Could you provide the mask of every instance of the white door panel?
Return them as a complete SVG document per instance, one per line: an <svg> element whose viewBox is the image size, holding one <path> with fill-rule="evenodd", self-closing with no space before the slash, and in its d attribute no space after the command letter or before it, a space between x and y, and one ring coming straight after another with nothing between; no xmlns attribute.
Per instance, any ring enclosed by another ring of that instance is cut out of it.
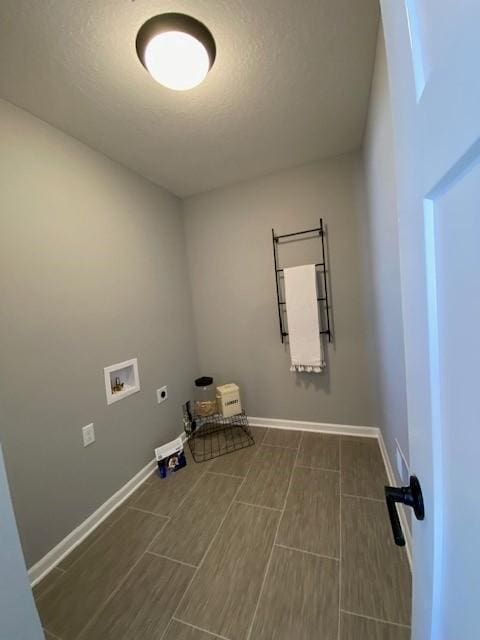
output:
<svg viewBox="0 0 480 640"><path fill-rule="evenodd" d="M390 79L395 137L402 290L403 295L410 453L412 470L421 482L425 504L425 521L413 523L413 612L412 635L415 640L475 640L480 637L480 551L474 543L480 536L480 501L475 494L480 482L480 393L475 389L480 357L480 81L477 69L480 59L480 2L476 0L381 0Z"/></svg>
<svg viewBox="0 0 480 640"><path fill-rule="evenodd" d="M465 173L449 181L446 191L433 200L434 230L435 234L438 319L441 448L443 469L441 490L443 498L443 559L440 625L445 638L459 638L458 631L464 629L462 638L478 638L478 608L480 601L479 557L478 544L480 537L480 514L478 488L480 457L479 419L480 411L480 392L478 385L480 342L480 253L478 244L480 235L480 164L477 160Z"/></svg>

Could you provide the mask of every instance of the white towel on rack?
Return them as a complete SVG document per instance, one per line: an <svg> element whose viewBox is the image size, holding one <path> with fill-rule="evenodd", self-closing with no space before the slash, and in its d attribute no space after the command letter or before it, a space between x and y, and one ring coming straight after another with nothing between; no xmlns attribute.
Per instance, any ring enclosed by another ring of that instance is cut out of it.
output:
<svg viewBox="0 0 480 640"><path fill-rule="evenodd" d="M317 278L315 264L284 269L284 278L286 309L288 324L288 331L291 361L291 371L302 371L320 373L325 366L323 347L321 340L317 296Z"/></svg>

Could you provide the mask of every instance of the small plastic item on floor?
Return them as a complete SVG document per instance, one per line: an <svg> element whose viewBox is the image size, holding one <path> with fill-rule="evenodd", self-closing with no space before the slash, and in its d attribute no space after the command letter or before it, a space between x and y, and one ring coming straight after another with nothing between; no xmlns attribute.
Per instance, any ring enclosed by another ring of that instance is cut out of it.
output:
<svg viewBox="0 0 480 640"><path fill-rule="evenodd" d="M239 388L235 383L220 385L216 389L216 399L219 413L224 417L231 417L242 413L242 408L240 399Z"/></svg>
<svg viewBox="0 0 480 640"><path fill-rule="evenodd" d="M185 456L183 442L181 436L172 441L155 449L155 455L159 470L160 477L165 478L171 474L186 466L187 462Z"/></svg>

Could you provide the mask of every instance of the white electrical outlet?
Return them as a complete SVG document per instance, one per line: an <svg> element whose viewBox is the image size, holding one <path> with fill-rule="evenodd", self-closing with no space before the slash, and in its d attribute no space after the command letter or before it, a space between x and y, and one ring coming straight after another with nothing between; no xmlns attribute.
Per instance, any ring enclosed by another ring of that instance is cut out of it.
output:
<svg viewBox="0 0 480 640"><path fill-rule="evenodd" d="M157 403L160 404L164 402L164 401L168 399L168 387L166 386L162 386L164 387L159 388L156 393L157 395Z"/></svg>
<svg viewBox="0 0 480 640"><path fill-rule="evenodd" d="M91 444L95 442L95 438L94 425L92 422L91 424L87 425L82 428L83 442L84 447L86 447Z"/></svg>

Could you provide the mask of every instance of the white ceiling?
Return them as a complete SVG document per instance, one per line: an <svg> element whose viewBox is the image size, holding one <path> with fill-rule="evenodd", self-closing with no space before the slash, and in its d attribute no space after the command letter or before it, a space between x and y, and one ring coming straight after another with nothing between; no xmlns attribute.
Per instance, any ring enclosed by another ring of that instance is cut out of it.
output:
<svg viewBox="0 0 480 640"><path fill-rule="evenodd" d="M379 0L0 0L0 96L25 109L180 196L184 196L352 150L360 145L364 127L374 58ZM169 11L185 12L207 24L217 43L217 59L205 82L189 92L172 92L153 81L137 59L134 42L138 28L150 16Z"/></svg>

